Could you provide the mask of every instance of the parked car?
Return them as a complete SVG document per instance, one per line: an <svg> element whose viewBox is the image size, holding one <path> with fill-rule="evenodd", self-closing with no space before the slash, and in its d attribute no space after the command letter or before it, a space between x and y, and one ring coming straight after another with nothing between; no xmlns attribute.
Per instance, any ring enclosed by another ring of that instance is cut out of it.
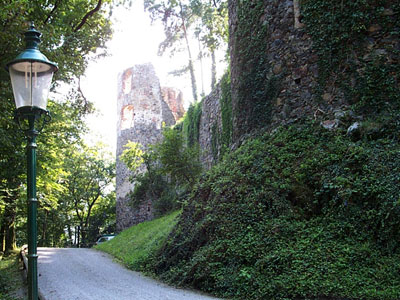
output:
<svg viewBox="0 0 400 300"><path fill-rule="evenodd" d="M95 245L99 245L100 244L108 241L114 238L116 236L114 235L104 235L100 237L95 244Z"/></svg>

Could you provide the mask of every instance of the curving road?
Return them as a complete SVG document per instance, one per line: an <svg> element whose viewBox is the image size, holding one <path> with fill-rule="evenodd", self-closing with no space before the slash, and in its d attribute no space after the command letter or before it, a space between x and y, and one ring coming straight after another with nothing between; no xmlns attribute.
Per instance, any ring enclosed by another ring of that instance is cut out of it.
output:
<svg viewBox="0 0 400 300"><path fill-rule="evenodd" d="M156 281L145 277L136 272L131 271L112 261L110 256L102 252L92 249L60 248L38 248L39 260L38 258L39 288L39 293L43 296L41 300L125 300L207 300L216 299L193 292L189 291L172 288Z"/></svg>

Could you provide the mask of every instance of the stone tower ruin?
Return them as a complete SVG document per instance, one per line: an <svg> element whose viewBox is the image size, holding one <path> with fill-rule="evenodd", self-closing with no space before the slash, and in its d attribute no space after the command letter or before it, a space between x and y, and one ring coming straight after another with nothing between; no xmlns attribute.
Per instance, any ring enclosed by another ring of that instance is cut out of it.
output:
<svg viewBox="0 0 400 300"><path fill-rule="evenodd" d="M152 64L137 65L124 71L118 76L117 133L117 142L116 183L116 196L117 200L116 207L117 232L136 224L153 218L153 209L151 200L141 204L136 210L130 205L129 192L133 189L134 185L129 178L131 173L123 162L119 158L122 153L127 142L132 141L142 144L145 148L149 145L158 142L162 136L162 127L164 123L167 126L173 125L184 114L182 93L175 89L169 88L161 88L159 80Z"/></svg>

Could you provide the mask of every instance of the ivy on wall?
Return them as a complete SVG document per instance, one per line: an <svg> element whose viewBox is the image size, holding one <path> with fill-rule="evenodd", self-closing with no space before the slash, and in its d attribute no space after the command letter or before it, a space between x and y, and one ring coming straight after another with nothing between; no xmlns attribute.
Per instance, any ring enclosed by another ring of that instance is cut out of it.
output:
<svg viewBox="0 0 400 300"><path fill-rule="evenodd" d="M187 144L190 148L199 142L199 132L200 122L202 111L202 102L197 102L195 103L190 105L183 122L183 131L185 136L187 140Z"/></svg>
<svg viewBox="0 0 400 300"><path fill-rule="evenodd" d="M389 0L365 0L343 1L315 0L302 0L302 7L303 21L306 25L306 30L311 36L313 43L313 47L319 57L319 93L322 94L328 82L336 81L336 85L343 90L348 101L356 111L365 114L373 114L399 107L400 99L398 74L400 70L400 46L399 42L400 30L400 5L397 1Z"/></svg>
<svg viewBox="0 0 400 300"><path fill-rule="evenodd" d="M155 270L161 278L182 285L187 285L231 299L348 299L389 300L400 299L400 203L397 190L400 177L400 143L384 137L373 140L363 139L355 141L344 132L324 130L317 122L297 122L289 126L281 126L272 134L249 140L226 157L203 176L190 195L179 222L157 258Z"/></svg>
<svg viewBox="0 0 400 300"><path fill-rule="evenodd" d="M214 161L218 161L220 153L221 135L221 133L218 127L218 125L216 122L212 124L211 131L211 148L212 154Z"/></svg>
<svg viewBox="0 0 400 300"><path fill-rule="evenodd" d="M214 161L217 161L224 156L232 142L233 127L232 110L231 88L230 73L226 72L222 78L220 82L221 88L221 98L219 99L220 103L221 111L221 129L216 121L211 128L211 149Z"/></svg>
<svg viewBox="0 0 400 300"><path fill-rule="evenodd" d="M237 129L236 137L242 136L241 135L254 129L263 127L269 124L271 119L272 104L277 95L278 86L274 77L268 76L270 68L267 62L267 52L268 48L267 37L267 23L263 20L266 2L264 1L237 1L237 14L238 20L237 29L235 33L236 49L239 57L238 74L238 92L237 103L234 103L235 110L234 111L236 122L235 126Z"/></svg>
<svg viewBox="0 0 400 300"><path fill-rule="evenodd" d="M221 149L221 154L223 155L231 144L232 142L233 125L232 112L231 86L230 76L228 71L221 79L221 93L222 93L220 101L221 109L222 129L221 144L222 142Z"/></svg>

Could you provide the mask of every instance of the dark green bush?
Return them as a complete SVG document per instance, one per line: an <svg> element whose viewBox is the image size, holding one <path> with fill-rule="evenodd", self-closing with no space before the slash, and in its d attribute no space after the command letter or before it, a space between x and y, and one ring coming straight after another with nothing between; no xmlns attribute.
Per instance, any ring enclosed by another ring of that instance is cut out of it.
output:
<svg viewBox="0 0 400 300"><path fill-rule="evenodd" d="M135 208L137 208L143 203L147 200L151 199L154 209L156 216L162 216L178 207L177 196L174 192L174 187L158 169L153 169L149 172L147 172L137 175L134 180L135 184L134 190L130 192L129 196L131 200L131 205Z"/></svg>

